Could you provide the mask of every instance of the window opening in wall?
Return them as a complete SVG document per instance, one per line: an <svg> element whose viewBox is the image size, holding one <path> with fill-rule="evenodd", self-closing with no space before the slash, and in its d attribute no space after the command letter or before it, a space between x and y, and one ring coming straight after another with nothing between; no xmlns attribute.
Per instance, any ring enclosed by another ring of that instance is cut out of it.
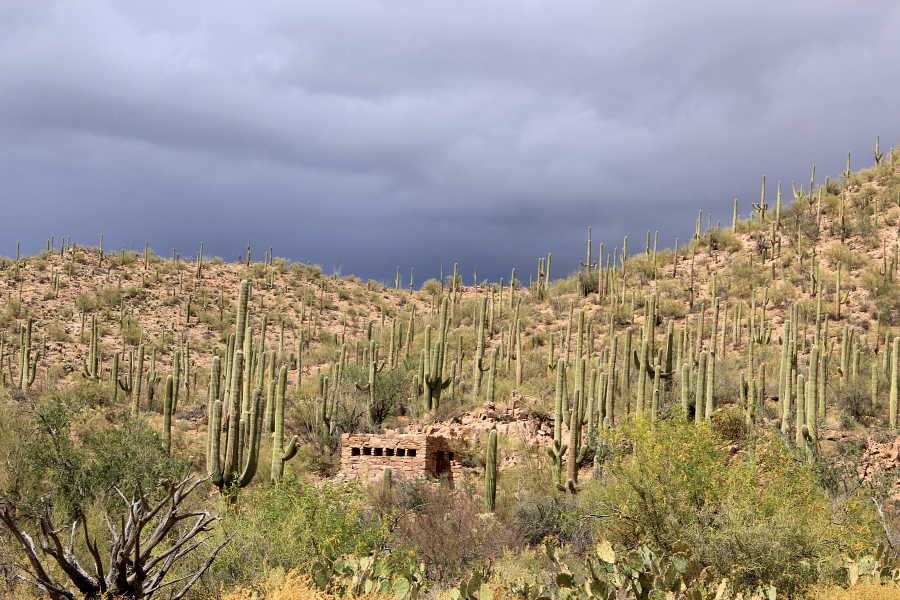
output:
<svg viewBox="0 0 900 600"><path fill-rule="evenodd" d="M411 457L415 457L417 452L416 449L409 449L408 452L408 456Z"/></svg>
<svg viewBox="0 0 900 600"><path fill-rule="evenodd" d="M351 455L354 456L359 456L361 453L360 448L356 447L353 447L351 450Z"/></svg>
<svg viewBox="0 0 900 600"><path fill-rule="evenodd" d="M454 460L454 452L450 452L449 455L449 459L450 461Z"/></svg>
<svg viewBox="0 0 900 600"><path fill-rule="evenodd" d="M406 454L406 449L400 448L401 449L397 449L397 456L402 457L404 457Z"/></svg>
<svg viewBox="0 0 900 600"><path fill-rule="evenodd" d="M383 454L383 449L381 448L375 448L374 451L375 451L374 454L376 456L382 456Z"/></svg>
<svg viewBox="0 0 900 600"><path fill-rule="evenodd" d="M372 454L372 449L367 447L365 448L363 448L363 455L364 455L368 456Z"/></svg>
<svg viewBox="0 0 900 600"><path fill-rule="evenodd" d="M395 449L393 448L386 448L385 451L386 456L394 456L395 454Z"/></svg>

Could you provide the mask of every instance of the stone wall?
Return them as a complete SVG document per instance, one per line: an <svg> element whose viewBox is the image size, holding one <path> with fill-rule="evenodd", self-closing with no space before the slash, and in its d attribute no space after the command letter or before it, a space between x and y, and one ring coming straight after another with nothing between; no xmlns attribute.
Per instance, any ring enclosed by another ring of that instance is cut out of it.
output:
<svg viewBox="0 0 900 600"><path fill-rule="evenodd" d="M447 439L442 436L435 436L423 434L405 434L388 433L384 434L342 434L341 466L338 478L344 480L354 480L367 481L383 477L384 466L390 466L393 474L410 479L427 476L438 478L445 475L450 481L459 480L462 476L462 465L457 459Z"/></svg>

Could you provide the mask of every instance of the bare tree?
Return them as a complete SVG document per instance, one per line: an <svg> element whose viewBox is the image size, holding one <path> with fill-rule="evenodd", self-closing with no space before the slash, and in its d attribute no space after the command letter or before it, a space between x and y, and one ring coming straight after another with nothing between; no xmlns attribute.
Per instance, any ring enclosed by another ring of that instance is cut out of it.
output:
<svg viewBox="0 0 900 600"><path fill-rule="evenodd" d="M18 578L41 588L54 600L75 600L77 593L88 599L96 599L106 594L111 597L150 599L158 590L187 581L172 599L179 600L209 567L221 549L230 541L230 537L213 549L201 567L193 573L168 581L165 576L178 561L204 544L211 536L201 534L211 531L219 517L211 515L208 510L197 512L186 511L182 506L189 494L208 478L195 481L189 476L177 484L172 484L166 497L151 506L148 497L138 484L136 498L129 501L116 489L128 507L117 523L106 522L112 536L106 568L95 541L90 540L86 523L80 520L92 563L87 569L81 565L73 550L78 524L77 520L70 526L68 546L64 546L59 534L64 528L54 529L47 509L37 520L40 528L35 540L21 529L15 515L15 507L8 504L0 506L0 520L18 542L28 563L15 563ZM57 580L51 572L53 562L71 582L71 586Z"/></svg>

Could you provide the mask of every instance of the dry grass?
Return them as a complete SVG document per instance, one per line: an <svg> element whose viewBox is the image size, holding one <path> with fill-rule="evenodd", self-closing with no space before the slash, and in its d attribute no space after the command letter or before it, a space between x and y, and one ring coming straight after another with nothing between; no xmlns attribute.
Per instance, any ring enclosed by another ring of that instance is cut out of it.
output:
<svg viewBox="0 0 900 600"><path fill-rule="evenodd" d="M892 583L883 585L879 583L869 582L865 582L848 589L842 588L838 586L832 586L824 587L814 590L809 596L815 600L900 600L900 586Z"/></svg>
<svg viewBox="0 0 900 600"><path fill-rule="evenodd" d="M210 600L328 600L336 597L318 590L308 577L293 571L286 573L276 569L268 572L261 583L250 588L240 588L223 595L209 596ZM372 593L353 596L343 596L341 600L394 600L394 596L390 594L382 594ZM493 600L512 600L512 598L499 591L491 590ZM435 597L441 600L451 598L451 591L438 592Z"/></svg>

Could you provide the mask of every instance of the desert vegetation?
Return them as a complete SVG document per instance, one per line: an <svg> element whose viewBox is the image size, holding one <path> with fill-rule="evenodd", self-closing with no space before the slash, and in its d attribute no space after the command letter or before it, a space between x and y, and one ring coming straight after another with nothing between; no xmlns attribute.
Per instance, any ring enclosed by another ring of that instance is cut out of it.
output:
<svg viewBox="0 0 900 600"><path fill-rule="evenodd" d="M161 257L148 247L112 249L51 238L40 255L0 259L0 384L0 572L7 597L243 598L364 597L543 598L899 598L900 456L898 389L900 382L900 152L876 149L873 167L816 182L815 167L807 189L763 183L760 202L735 208L729 225L700 212L694 232L663 251L653 236L609 249L587 234L585 260L573 266L536 256L537 277L486 283L448 266L416 288L397 275L394 285L323 273L321 267L250 251L234 264L202 255ZM338 478L342 433L437 430L479 409L497 421L453 440L467 474L461 481L410 479L388 471L381 480L356 482ZM525 436L497 426L513 405L538 434Z"/></svg>

